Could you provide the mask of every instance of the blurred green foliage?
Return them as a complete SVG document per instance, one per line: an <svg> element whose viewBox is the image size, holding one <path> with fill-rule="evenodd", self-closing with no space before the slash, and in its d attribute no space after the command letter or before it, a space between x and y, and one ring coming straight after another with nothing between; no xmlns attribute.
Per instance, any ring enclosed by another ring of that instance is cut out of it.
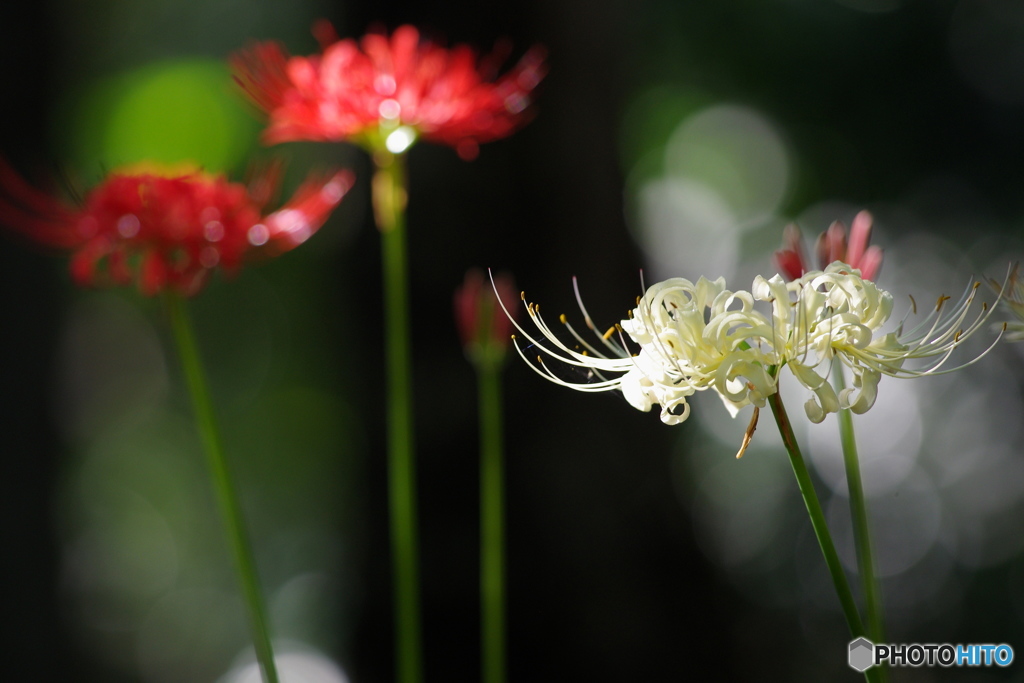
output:
<svg viewBox="0 0 1024 683"><path fill-rule="evenodd" d="M226 63L210 60L185 59L150 64L113 77L103 78L89 84L65 111L57 129L66 131L64 156L73 167L80 169L110 169L144 160L167 163L192 162L210 171L225 171L243 168L261 126L233 88Z"/></svg>

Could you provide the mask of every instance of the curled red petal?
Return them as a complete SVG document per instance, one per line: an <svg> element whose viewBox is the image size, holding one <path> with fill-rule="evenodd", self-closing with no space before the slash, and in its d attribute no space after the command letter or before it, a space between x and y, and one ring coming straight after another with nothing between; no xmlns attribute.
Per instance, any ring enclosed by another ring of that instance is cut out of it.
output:
<svg viewBox="0 0 1024 683"><path fill-rule="evenodd" d="M268 231L266 240L254 240L258 242L264 241L269 250L276 254L285 252L304 242L319 229L353 184L355 178L351 172L344 170L335 173L325 180L311 176L296 192L292 199L281 209L267 216L263 223Z"/></svg>
<svg viewBox="0 0 1024 683"><path fill-rule="evenodd" d="M76 212L69 205L29 185L4 158L0 158L0 223L29 239L46 246L61 248L70 248L80 245L84 240L76 229Z"/></svg>
<svg viewBox="0 0 1024 683"><path fill-rule="evenodd" d="M288 53L281 44L274 41L267 41L253 44L233 54L229 60L236 82L257 107L265 111L271 111L282 104L286 93L292 85L287 73Z"/></svg>

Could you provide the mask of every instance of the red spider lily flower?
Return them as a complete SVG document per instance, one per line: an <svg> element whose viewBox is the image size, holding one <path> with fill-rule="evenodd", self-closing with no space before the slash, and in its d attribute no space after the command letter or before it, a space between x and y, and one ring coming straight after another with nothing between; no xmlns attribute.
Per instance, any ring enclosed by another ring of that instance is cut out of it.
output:
<svg viewBox="0 0 1024 683"><path fill-rule="evenodd" d="M479 269L474 268L467 272L463 285L456 290L454 297L454 312L459 335L468 358L474 363L487 362L499 362L503 359L513 331L513 323L499 305L496 295L506 300L513 300L517 297L513 279L502 273L494 277L492 288Z"/></svg>
<svg viewBox="0 0 1024 683"><path fill-rule="evenodd" d="M817 239L815 249L819 264L819 269L823 270L830 264L836 261L840 261L860 270L863 279L873 281L879 272L883 257L883 251L877 246L868 246L874 218L868 211L862 210L854 217L850 230L848 244L846 226L840 221L836 221L823 233ZM803 247L800 230L796 225L791 224L785 228L783 238L783 248L775 252L774 257L779 268L788 280L795 280L815 268L809 267Z"/></svg>
<svg viewBox="0 0 1024 683"><path fill-rule="evenodd" d="M544 49L535 46L508 72L497 78L497 68L508 52L502 49L481 60L473 49L463 44L447 49L421 38L418 29L409 25L401 26L389 36L371 32L358 43L351 39L339 40L328 22L321 22L313 29L322 43L322 54L305 57L289 56L278 42L257 43L231 56L235 78L255 104L269 114L269 124L262 137L267 144L301 140L358 142L372 151L386 148L395 153L406 150L418 137L454 147L464 160L476 157L479 144L508 136L526 122L532 92L546 73Z"/></svg>
<svg viewBox="0 0 1024 683"><path fill-rule="evenodd" d="M0 222L41 244L73 252L70 269L75 282L82 286L136 283L143 293L151 296L169 288L189 296L199 292L213 269L220 267L229 273L236 271L245 259L281 254L302 243L321 226L351 186L352 174L344 170L325 177L309 177L285 206L264 216L263 207L278 186L280 166L272 167L257 176L249 187L191 167L170 168L144 165L114 172L88 194L82 206L76 207L29 186L6 162L0 161Z"/></svg>

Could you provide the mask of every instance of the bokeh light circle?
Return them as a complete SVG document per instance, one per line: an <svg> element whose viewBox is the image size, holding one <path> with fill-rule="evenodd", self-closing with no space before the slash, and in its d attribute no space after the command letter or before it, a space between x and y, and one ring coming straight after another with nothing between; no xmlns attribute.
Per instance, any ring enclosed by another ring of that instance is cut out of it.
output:
<svg viewBox="0 0 1024 683"><path fill-rule="evenodd" d="M151 64L128 73L91 84L71 109L72 119L65 124L71 132L69 154L79 168L113 168L145 160L168 163L191 161L211 171L225 170L240 164L255 139L259 124L245 109L238 94L234 92L226 66L218 62L192 59Z"/></svg>
<svg viewBox="0 0 1024 683"><path fill-rule="evenodd" d="M752 218L774 213L785 196L789 182L790 168L789 155L781 135L768 119L755 110L735 105L718 105L704 110L683 121L669 139L665 151L665 171L670 176L700 182L714 190L742 222Z"/></svg>

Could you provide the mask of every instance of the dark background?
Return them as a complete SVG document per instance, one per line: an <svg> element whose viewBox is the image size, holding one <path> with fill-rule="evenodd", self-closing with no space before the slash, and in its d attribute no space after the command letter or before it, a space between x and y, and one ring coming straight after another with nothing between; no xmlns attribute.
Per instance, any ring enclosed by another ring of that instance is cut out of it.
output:
<svg viewBox="0 0 1024 683"><path fill-rule="evenodd" d="M302 55L316 46L291 39L321 15L335 21L341 36L358 36L370 27L413 23L449 43L468 42L487 49L499 38L511 38L518 52L537 41L548 48L550 72L540 88L535 120L510 138L483 146L479 159L464 163L450 149L421 144L409 153L409 214L426 680L475 681L478 670L475 383L452 326L450 295L471 265L509 270L534 299L571 310L571 275L579 276L595 319L615 320L631 305L644 257L628 231L623 187L642 147L664 141L672 126L623 132L628 105L650 85L675 84L695 89L707 102L740 102L763 111L784 129L801 162L781 212L789 216L833 196L865 206L911 200L927 228L953 242L984 237L1015 241L1024 215L1024 68L1024 16L1011 2L860 2L883 13L829 1L644 2L557 0L517 4L351 3L303 7L287 28L289 48ZM672 454L706 447L699 437L630 409L615 395L580 395L543 382L514 359L506 370L508 527L509 679L542 681L781 680L856 680L843 661L846 631L840 615L830 607L770 609L750 598L696 546L687 507L672 479ZM75 445L61 436L55 406L59 337L72 301L92 294L73 292L62 261L5 238L0 243L0 278L5 306L0 342L3 461L0 477L0 595L4 681L147 681L110 665L81 635L61 569L64 540L54 510L61 507L59 480ZM291 281L312 263L315 297L298 302L310 327L337 349L318 381L350 402L364 442L339 527L354 548L344 571L353 595L335 614L342 634L327 651L359 683L391 680L391 620L384 443L379 240L367 210L369 163L359 153L315 151L293 144L291 154L354 164L360 181L338 221L355 222L315 260L264 265L267 280ZM48 2L11 4L0 12L1 153L30 176L61 167L59 106L68 81L131 66L131 50L111 48L96 27L115 2L84 7ZM228 3L212 18L184 2L167 28L129 24L104 30L140 35L138 61L188 54L221 59L248 37L278 37L276 12ZM967 577L955 613L910 622L907 642L1021 642L1021 618L1005 599L1022 562L1018 557ZM927 190L922 178L955 178L961 193ZM1016 666L967 680L1010 679ZM967 79L962 63L979 64L983 79ZM894 680L933 680L922 670ZM969 210L983 227L956 221ZM959 672L936 672L934 680L952 680Z"/></svg>

